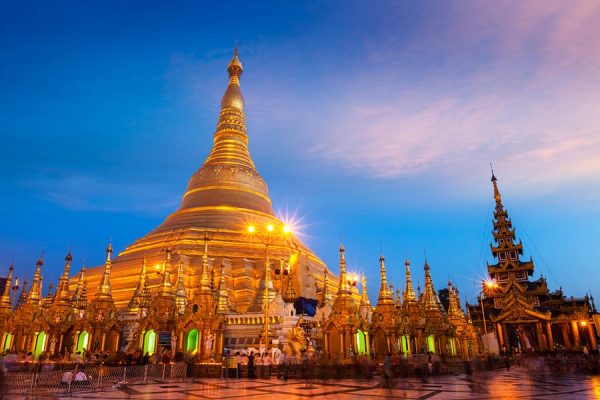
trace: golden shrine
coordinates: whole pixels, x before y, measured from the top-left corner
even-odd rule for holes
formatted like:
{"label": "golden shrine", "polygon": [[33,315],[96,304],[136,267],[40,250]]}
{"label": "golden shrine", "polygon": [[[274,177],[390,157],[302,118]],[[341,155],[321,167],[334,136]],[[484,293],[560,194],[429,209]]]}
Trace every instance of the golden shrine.
{"label": "golden shrine", "polygon": [[[549,293],[544,280],[528,281],[533,271],[533,261],[521,262],[522,245],[514,243],[514,230],[501,203],[495,176],[493,181],[496,204],[492,252],[499,264],[489,266],[492,287],[478,307],[461,308],[458,289],[448,282],[443,304],[435,289],[427,259],[424,264],[425,285],[423,294],[413,288],[409,259],[405,263],[405,282],[402,294],[388,283],[384,256],[379,258],[380,286],[377,302],[373,307],[366,292],[366,279],[363,274],[359,293],[359,275],[347,272],[344,246],[339,247],[339,278],[331,275],[326,265],[296,237],[286,222],[274,216],[267,186],[250,158],[240,80],[243,69],[236,50],[228,66],[229,82],[223,97],[212,148],[204,164],[192,175],[178,210],[168,216],[162,224],[112,259],[112,244],[107,245],[104,266],[81,270],[71,277],[72,252],[68,252],[56,292],[43,296],[42,257],[38,260],[30,289],[13,280],[14,269],[11,265],[7,278],[0,281],[0,350],[30,352],[34,355],[89,351],[111,353],[140,350],[147,355],[170,349],[202,361],[219,360],[225,351],[251,348],[278,349],[292,356],[317,350],[343,361],[362,355],[380,357],[390,354],[415,355],[430,352],[458,358],[469,358],[489,349],[478,336],[475,326],[497,332],[500,345],[542,349],[556,349],[556,342],[577,351],[584,343],[595,350],[596,332],[588,299],[565,299],[561,292]],[[10,294],[21,288],[19,298],[12,300]]]}

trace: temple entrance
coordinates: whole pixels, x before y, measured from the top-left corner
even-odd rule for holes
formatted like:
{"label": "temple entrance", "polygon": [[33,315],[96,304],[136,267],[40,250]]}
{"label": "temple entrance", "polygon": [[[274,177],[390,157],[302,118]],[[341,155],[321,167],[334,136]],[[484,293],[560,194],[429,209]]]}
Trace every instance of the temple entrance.
{"label": "temple entrance", "polygon": [[356,339],[356,352],[359,354],[366,354],[367,350],[366,339],[365,333],[359,329],[355,335]]}
{"label": "temple entrance", "polygon": [[187,336],[186,345],[186,351],[191,354],[196,354],[198,350],[199,333],[197,329],[193,329],[188,332]]}
{"label": "temple entrance", "polygon": [[405,355],[403,356],[407,356],[412,353],[411,352],[411,345],[410,336],[407,334],[401,336],[400,341],[400,346],[401,352]]}
{"label": "temple entrance", "polygon": [[2,338],[1,347],[0,346],[1,351],[9,351],[11,348],[13,340],[13,335],[10,333],[5,333]]}
{"label": "temple entrance", "polygon": [[387,339],[383,330],[379,329],[375,332],[374,337],[374,349],[375,353],[379,356],[386,356],[389,352],[388,346]]}
{"label": "temple entrance", "polygon": [[450,355],[452,356],[456,356],[456,341],[454,337],[450,337],[449,339],[448,337],[449,351]]}
{"label": "temple entrance", "polygon": [[33,354],[34,358],[38,358],[40,354],[44,352],[46,347],[47,337],[46,333],[42,331],[43,332],[36,332],[34,335],[34,339]]}
{"label": "temple entrance", "polygon": [[87,350],[89,345],[89,333],[86,331],[81,331],[78,335],[76,349],[76,353],[79,352],[83,352]]}
{"label": "temple entrance", "polygon": [[427,351],[433,353],[437,352],[436,351],[435,340],[435,336],[432,334],[427,337]]}
{"label": "temple entrance", "polygon": [[333,355],[339,355],[343,354],[343,338],[341,334],[337,328],[333,324],[329,330],[328,339],[329,349],[329,353]]}
{"label": "temple entrance", "polygon": [[528,324],[522,324],[518,325],[510,325],[507,331],[510,349],[515,352],[529,352],[533,351],[535,347],[536,341],[535,331],[533,326]]}
{"label": "temple entrance", "polygon": [[120,336],[120,332],[114,329],[111,329],[106,335],[104,350],[108,351],[109,352],[117,352],[118,350]]}
{"label": "temple entrance", "polygon": [[150,330],[145,332],[143,342],[142,351],[143,355],[153,355],[155,351],[156,347],[156,341],[157,337],[156,334],[154,330]]}
{"label": "temple entrance", "polygon": [[72,351],[74,346],[73,339],[73,329],[72,327],[62,334],[62,343],[60,343],[60,348],[56,350],[60,352],[65,350]]}

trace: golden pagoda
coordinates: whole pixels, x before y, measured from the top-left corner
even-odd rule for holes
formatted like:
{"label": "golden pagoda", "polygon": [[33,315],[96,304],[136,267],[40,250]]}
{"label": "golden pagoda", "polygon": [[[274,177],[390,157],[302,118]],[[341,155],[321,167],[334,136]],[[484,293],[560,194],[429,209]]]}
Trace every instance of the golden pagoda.
{"label": "golden pagoda", "polygon": [[[264,273],[265,246],[248,232],[246,226],[253,225],[258,229],[268,226],[283,227],[286,223],[274,215],[267,185],[257,170],[249,152],[244,110],[244,99],[239,85],[243,69],[236,49],[228,66],[229,82],[222,100],[212,149],[204,163],[191,177],[178,210],[169,215],[161,225],[126,248],[112,261],[111,290],[115,305],[118,309],[126,309],[131,299],[131,294],[138,284],[140,267],[145,257],[149,266],[147,279],[149,289],[154,293],[159,291],[164,280],[160,273],[166,247],[172,250],[173,263],[180,265],[179,277],[187,289],[188,300],[192,299],[193,292],[188,289],[198,287],[203,260],[203,237],[209,237],[211,242],[208,265],[213,276],[218,275],[220,265],[227,265],[226,276],[222,281],[232,284],[226,288],[231,306],[238,312],[245,312],[254,303],[257,296],[259,282]],[[269,244],[269,257],[274,260],[281,259],[289,260],[291,272],[288,293],[307,298],[316,298],[315,282],[322,283],[325,266],[323,262],[294,235],[274,239]],[[98,285],[103,276],[103,268],[99,267],[87,270],[87,279],[91,285]],[[278,282],[268,282],[279,292]],[[74,289],[77,283],[73,278],[70,289]]]}

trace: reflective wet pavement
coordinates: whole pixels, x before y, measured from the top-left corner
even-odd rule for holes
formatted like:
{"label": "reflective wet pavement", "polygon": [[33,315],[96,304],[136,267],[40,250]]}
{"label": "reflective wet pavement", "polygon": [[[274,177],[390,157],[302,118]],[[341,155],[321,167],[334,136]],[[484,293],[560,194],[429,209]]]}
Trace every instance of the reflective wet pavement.
{"label": "reflective wet pavement", "polygon": [[536,374],[521,368],[516,368],[509,371],[501,370],[481,373],[471,376],[464,375],[431,377],[426,379],[416,378],[399,378],[389,387],[384,387],[380,379],[376,378],[370,381],[348,380],[310,381],[271,379],[201,379],[179,383],[163,384],[132,385],[99,393],[78,393],[75,397],[84,398],[123,399],[149,399],[153,398],[166,399],[231,399],[243,397],[265,400],[274,399],[300,399],[315,398],[338,399],[370,399],[393,398],[422,399],[518,399],[529,398],[570,399],[600,399],[600,376],[572,375],[558,376]]}

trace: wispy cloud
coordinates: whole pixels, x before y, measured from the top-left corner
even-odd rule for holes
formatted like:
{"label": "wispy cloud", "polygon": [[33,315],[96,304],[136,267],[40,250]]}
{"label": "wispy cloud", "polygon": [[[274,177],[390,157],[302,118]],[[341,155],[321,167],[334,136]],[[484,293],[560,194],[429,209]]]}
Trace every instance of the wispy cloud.
{"label": "wispy cloud", "polygon": [[[432,18],[437,25],[434,32],[408,44],[393,39],[365,44],[367,61],[363,67],[352,70],[341,97],[324,112],[328,117],[318,129],[328,133],[319,137],[319,142],[308,150],[312,156],[341,166],[355,173],[387,178],[411,175],[438,168],[470,175],[475,167],[494,161],[503,171],[525,186],[545,184],[555,187],[566,181],[599,176],[600,170],[600,115],[597,110],[600,99],[600,24],[600,5],[590,2],[534,2],[505,2],[493,7],[486,3],[462,3],[452,18],[442,21]],[[544,172],[533,179],[517,178],[524,171]],[[424,70],[414,72],[410,58],[419,57],[417,64]],[[424,66],[423,60],[431,57],[432,65]]]}

